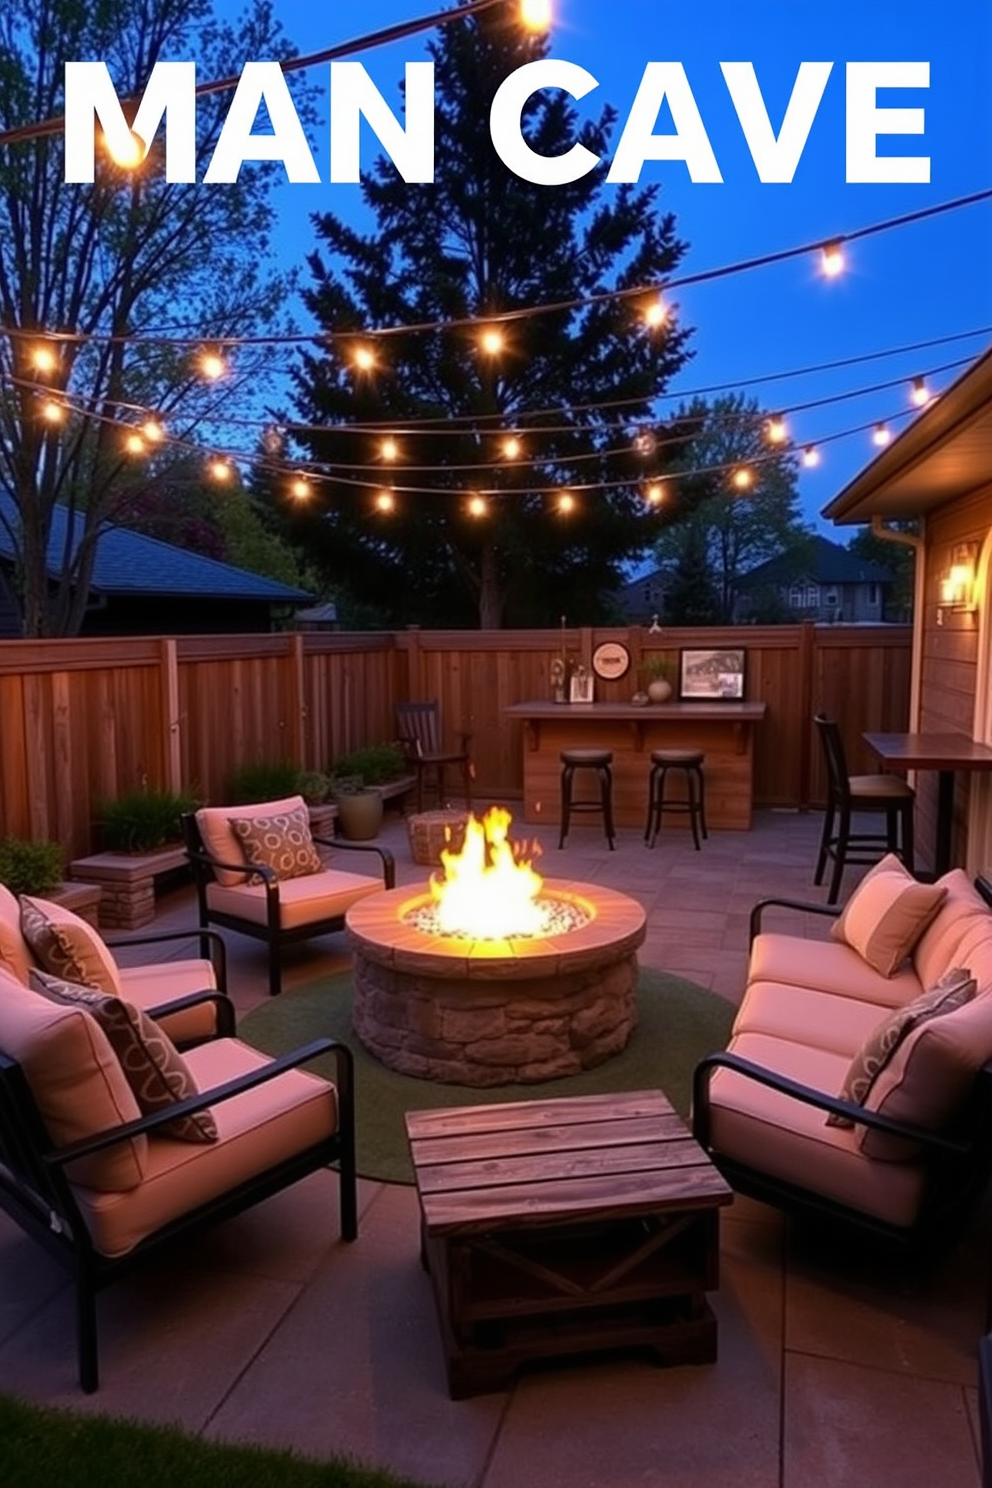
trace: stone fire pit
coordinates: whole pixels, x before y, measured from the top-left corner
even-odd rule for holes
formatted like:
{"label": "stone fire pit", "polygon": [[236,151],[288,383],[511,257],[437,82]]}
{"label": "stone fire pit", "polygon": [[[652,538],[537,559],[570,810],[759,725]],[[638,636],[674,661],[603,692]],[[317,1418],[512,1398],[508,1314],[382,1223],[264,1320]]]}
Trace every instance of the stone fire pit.
{"label": "stone fire pit", "polygon": [[405,922],[405,917],[431,902],[429,892],[405,887],[370,895],[352,906],[345,917],[354,950],[354,1030],[365,1047],[388,1067],[415,1077],[479,1087],[534,1082],[575,1074],[604,1062],[624,1048],[636,1023],[637,949],[645,938],[646,916],[640,904],[625,895],[595,885],[546,880],[542,896],[573,904],[589,918],[586,924],[553,937],[523,937],[492,941],[429,934]]}

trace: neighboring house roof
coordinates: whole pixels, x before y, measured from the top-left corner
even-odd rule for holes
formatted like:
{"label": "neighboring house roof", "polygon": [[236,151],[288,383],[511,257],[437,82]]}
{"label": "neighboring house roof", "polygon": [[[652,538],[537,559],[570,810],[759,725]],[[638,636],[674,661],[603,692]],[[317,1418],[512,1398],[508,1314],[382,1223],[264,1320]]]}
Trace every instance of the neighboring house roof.
{"label": "neighboring house roof", "polygon": [[847,584],[870,583],[885,584],[894,582],[891,571],[876,562],[864,559],[824,537],[815,534],[799,554],[785,552],[751,570],[740,580],[742,587],[769,584],[788,585],[804,577],[825,586]]}
{"label": "neighboring house roof", "polygon": [[[276,604],[296,604],[311,598],[311,593],[106,522],[100,528],[91,587],[96,594],[134,594],[264,601]],[[68,512],[64,506],[55,506],[48,552],[50,574],[58,575],[68,529]],[[20,521],[14,504],[6,494],[0,492],[0,560],[15,561],[15,549],[4,522],[16,527]]]}

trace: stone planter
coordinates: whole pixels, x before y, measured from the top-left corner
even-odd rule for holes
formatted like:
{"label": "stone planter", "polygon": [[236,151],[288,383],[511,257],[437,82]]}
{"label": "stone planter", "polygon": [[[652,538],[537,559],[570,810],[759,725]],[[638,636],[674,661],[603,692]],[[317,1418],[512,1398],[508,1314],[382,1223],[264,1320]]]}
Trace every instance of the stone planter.
{"label": "stone planter", "polygon": [[72,879],[84,881],[67,886],[79,889],[95,884],[99,897],[99,924],[101,928],[124,929],[138,929],[150,923],[155,917],[155,881],[158,876],[185,867],[188,861],[184,846],[174,845],[142,853],[105,852],[74,860],[68,868]]}
{"label": "stone planter", "polygon": [[70,910],[95,928],[99,927],[102,890],[100,884],[69,882],[67,880],[45,895],[38,896],[59,904]]}

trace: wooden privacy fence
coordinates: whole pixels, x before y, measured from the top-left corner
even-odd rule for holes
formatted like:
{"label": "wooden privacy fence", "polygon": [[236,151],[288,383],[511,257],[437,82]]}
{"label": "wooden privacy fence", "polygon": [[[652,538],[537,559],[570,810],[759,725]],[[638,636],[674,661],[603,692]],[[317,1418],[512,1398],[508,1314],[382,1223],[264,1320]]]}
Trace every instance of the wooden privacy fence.
{"label": "wooden privacy fence", "polygon": [[812,735],[811,716],[821,708],[842,720],[852,770],[872,768],[859,738],[863,729],[900,729],[908,724],[911,631],[908,627],[803,626],[671,629],[655,634],[638,627],[547,631],[353,633],[111,638],[0,642],[0,835],[58,839],[71,857],[97,848],[100,802],[136,788],[193,789],[201,800],[223,801],[232,769],[248,761],[290,759],[308,768],[328,769],[338,756],[358,746],[394,738],[393,703],[406,698],[439,698],[447,730],[472,729],[479,799],[519,799],[522,781],[521,725],[502,714],[508,704],[551,697],[550,667],[557,656],[588,664],[601,641],[622,641],[631,653],[632,669],[618,681],[596,681],[597,699],[626,701],[642,682],[637,670],[647,656],[663,653],[676,667],[680,648],[735,646],[746,649],[746,697],[768,704],[756,743],[755,804],[802,809],[823,800],[825,780]]}

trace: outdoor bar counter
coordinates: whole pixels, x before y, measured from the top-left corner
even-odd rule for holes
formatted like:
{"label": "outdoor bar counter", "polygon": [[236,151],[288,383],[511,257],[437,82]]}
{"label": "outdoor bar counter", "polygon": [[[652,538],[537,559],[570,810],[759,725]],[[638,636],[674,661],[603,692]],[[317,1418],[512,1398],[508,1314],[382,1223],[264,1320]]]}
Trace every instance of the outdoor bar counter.
{"label": "outdoor bar counter", "polygon": [[[617,825],[643,827],[646,819],[651,750],[662,748],[690,748],[703,750],[707,823],[710,828],[748,830],[752,820],[754,730],[767,711],[765,702],[673,702],[640,706],[629,703],[562,703],[531,701],[506,706],[504,715],[523,722],[524,821],[532,823],[560,821],[560,752],[571,747],[596,747],[613,751],[614,815]],[[576,787],[587,794],[592,783],[576,776]],[[679,824],[679,816],[664,818],[667,825]]]}

